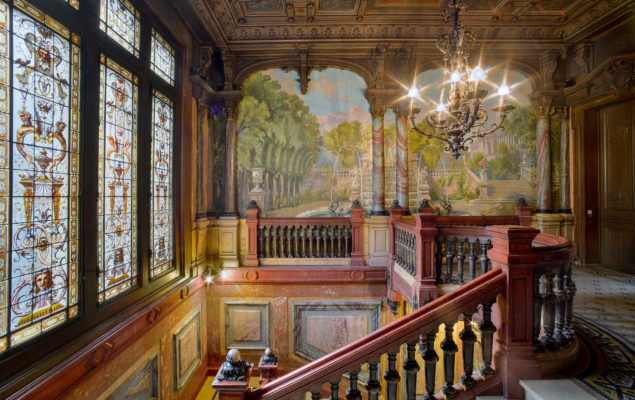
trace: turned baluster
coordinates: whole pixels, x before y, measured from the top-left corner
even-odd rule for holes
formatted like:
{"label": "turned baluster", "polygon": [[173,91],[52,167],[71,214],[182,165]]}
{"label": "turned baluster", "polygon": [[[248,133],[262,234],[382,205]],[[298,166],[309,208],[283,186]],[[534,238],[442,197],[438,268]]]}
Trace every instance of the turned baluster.
{"label": "turned baluster", "polygon": [[279,230],[279,236],[278,234],[279,239],[280,255],[281,259],[286,257],[285,250],[285,238],[286,236],[285,231],[285,227],[280,225]]}
{"label": "turned baluster", "polygon": [[463,278],[464,272],[464,261],[466,256],[464,252],[465,244],[466,240],[457,239],[457,277],[457,283],[460,284],[466,283]]}
{"label": "turned baluster", "polygon": [[396,359],[398,350],[394,350],[387,353],[388,359],[388,368],[384,374],[384,379],[386,382],[386,388],[387,400],[397,400],[397,385],[400,380],[400,376],[396,369]]}
{"label": "turned baluster", "polygon": [[381,389],[381,385],[379,380],[378,369],[379,360],[375,360],[368,363],[369,369],[369,379],[365,387],[368,393],[368,400],[378,400]]}
{"label": "turned baluster", "polygon": [[414,276],[416,273],[416,239],[415,235],[410,234],[410,258],[411,256],[410,262],[411,268],[411,272]]}
{"label": "turned baluster", "polygon": [[425,364],[425,373],[426,393],[422,400],[435,400],[435,396],[436,364],[439,360],[439,356],[434,349],[434,344],[436,335],[436,331],[431,331],[426,334],[425,351],[422,356]]}
{"label": "turned baluster", "polygon": [[457,396],[457,392],[453,385],[454,385],[454,376],[455,354],[458,350],[458,347],[453,339],[453,330],[454,322],[445,322],[445,337],[441,344],[441,349],[443,350],[444,370],[444,377],[445,383],[441,389],[446,398],[447,399],[451,399]]}
{"label": "turned baluster", "polygon": [[331,258],[335,257],[335,248],[334,244],[335,238],[335,233],[334,226],[329,226],[328,231],[328,235],[330,243],[330,256]]}
{"label": "turned baluster", "polygon": [[571,278],[571,270],[565,275],[566,279],[565,290],[567,296],[565,312],[565,322],[564,333],[565,337],[569,340],[573,340],[574,336],[574,328],[572,320],[572,312],[573,302],[576,291],[576,286],[574,282]]}
{"label": "turned baluster", "polygon": [[315,388],[310,391],[311,393],[311,400],[320,400],[321,394],[321,388]]}
{"label": "turned baluster", "polygon": [[472,389],[476,384],[476,383],[472,376],[473,371],[474,349],[474,343],[478,340],[472,329],[472,324],[471,326],[473,312],[464,312],[464,329],[460,332],[459,337],[461,339],[463,346],[463,364],[464,374],[460,379],[460,383],[464,386],[466,391]]}
{"label": "turned baluster", "polygon": [[306,229],[303,225],[302,227],[301,225],[299,235],[300,235],[301,251],[301,256],[302,258],[306,258]]}
{"label": "turned baluster", "polygon": [[555,343],[553,337],[554,323],[555,305],[553,293],[553,283],[552,276],[548,272],[541,275],[540,280],[539,288],[542,299],[542,316],[543,334],[540,339],[545,348],[550,349],[555,349]]}
{"label": "turned baluster", "polygon": [[272,226],[271,229],[271,239],[272,255],[275,259],[279,256],[278,251],[278,239],[277,241],[278,235],[278,227],[276,226]]}
{"label": "turned baluster", "polygon": [[328,241],[327,243],[328,237],[328,229],[325,225],[324,227],[322,227],[321,233],[323,244],[323,253],[322,257],[327,258],[325,257],[329,257],[327,247]]}
{"label": "turned baluster", "polygon": [[444,254],[443,249],[444,238],[440,237],[437,237],[436,240],[436,282],[441,284],[442,280],[442,267]]}
{"label": "turned baluster", "polygon": [[488,250],[491,243],[491,242],[492,241],[489,240],[485,241],[481,241],[480,244],[480,252],[479,259],[481,267],[481,273],[484,274],[488,271],[489,267],[489,259],[487,256],[487,250]]}
{"label": "turned baluster", "polygon": [[469,251],[467,257],[469,269],[469,279],[472,280],[476,278],[476,271],[475,267],[476,261],[476,240],[472,240],[474,241],[468,241],[469,249]]}
{"label": "turned baluster", "polygon": [[342,257],[341,247],[342,235],[342,227],[338,225],[336,230],[337,246],[337,257],[340,258]]}
{"label": "turned baluster", "polygon": [[358,375],[361,370],[357,370],[349,372],[349,387],[346,392],[346,400],[361,400],[362,398],[360,390],[358,388]]}
{"label": "turned baluster", "polygon": [[493,349],[493,337],[496,329],[491,319],[492,309],[491,309],[493,302],[484,302],[482,305],[482,319],[479,325],[479,328],[481,332],[482,354],[483,364],[479,370],[479,374],[485,379],[489,379],[495,375],[495,371],[491,368]]}
{"label": "turned baluster", "polygon": [[455,243],[457,239],[453,238],[446,241],[446,276],[445,283],[452,283],[453,266],[455,253]]}
{"label": "turned baluster", "polygon": [[292,245],[293,231],[294,227],[292,226],[287,226],[286,230],[287,252],[287,254],[286,252],[288,258],[292,258],[294,256],[292,250]]}
{"label": "turned baluster", "polygon": [[271,235],[271,231],[270,233],[271,228],[270,226],[266,226],[264,227],[265,233],[265,257],[270,259],[271,255],[270,249],[271,245],[271,241],[270,237]]}
{"label": "turned baluster", "polygon": [[559,345],[563,345],[567,342],[564,334],[566,299],[566,295],[563,286],[563,280],[561,272],[557,272],[553,280],[555,302],[556,300],[555,310],[554,340]]}
{"label": "turned baluster", "polygon": [[299,248],[299,233],[300,227],[296,226],[294,226],[293,239],[294,237],[294,257],[296,258],[300,257]]}
{"label": "turned baluster", "polygon": [[542,316],[541,312],[542,308],[542,301],[543,299],[540,293],[540,278],[536,273],[533,278],[533,333],[533,340],[539,351],[543,351],[543,346],[541,340],[540,342],[541,324]]}
{"label": "turned baluster", "polygon": [[406,400],[416,400],[416,386],[417,374],[420,369],[419,365],[415,359],[415,354],[417,341],[407,343],[407,357],[403,365],[403,369],[405,372],[406,378]]}
{"label": "turned baluster", "polygon": [[260,226],[262,227],[258,227],[259,237],[259,257],[264,259],[265,255],[264,251],[265,245],[265,235],[264,233],[265,227]]}
{"label": "turned baluster", "polygon": [[338,379],[330,382],[331,395],[329,399],[332,400],[339,400],[339,393],[338,395],[340,379]]}
{"label": "turned baluster", "polygon": [[401,259],[401,247],[400,242],[401,232],[398,228],[395,231],[395,251],[396,259],[399,264],[402,264]]}
{"label": "turned baluster", "polygon": [[[352,247],[352,227],[347,226],[346,231],[346,248],[347,254],[346,252],[346,257],[351,257]],[[349,246],[349,242],[350,240],[350,244]]]}
{"label": "turned baluster", "polygon": [[313,236],[315,236],[315,227],[313,226],[309,226],[309,228],[307,232],[307,236],[306,237],[309,242],[309,258],[310,256],[312,258],[316,256],[313,253]]}
{"label": "turned baluster", "polygon": [[318,255],[319,253],[319,234],[318,227],[314,226],[312,228],[311,226],[311,231],[312,237],[311,235],[310,250],[310,257],[312,258],[316,257],[316,256],[313,250],[313,244],[314,240],[312,239],[315,239],[315,246],[317,250]]}

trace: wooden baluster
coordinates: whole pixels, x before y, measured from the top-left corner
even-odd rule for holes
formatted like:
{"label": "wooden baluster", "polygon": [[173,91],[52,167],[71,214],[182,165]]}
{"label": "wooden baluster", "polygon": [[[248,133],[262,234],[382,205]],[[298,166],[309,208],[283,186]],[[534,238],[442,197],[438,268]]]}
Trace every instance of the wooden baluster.
{"label": "wooden baluster", "polygon": [[476,272],[475,268],[476,260],[476,240],[472,240],[468,241],[469,251],[467,257],[469,268],[469,279],[472,280],[476,278]]}
{"label": "wooden baluster", "polygon": [[492,322],[491,317],[492,310],[491,309],[493,302],[484,302],[482,305],[482,319],[479,325],[479,328],[481,332],[482,354],[483,364],[479,369],[479,374],[485,379],[489,379],[495,375],[495,371],[491,368],[493,349],[493,338],[496,328]]}
{"label": "wooden baluster", "polygon": [[342,227],[338,225],[336,230],[337,246],[337,257],[340,258],[342,257],[341,245],[342,243]]}
{"label": "wooden baluster", "polygon": [[315,227],[309,226],[308,228],[307,235],[307,239],[309,242],[309,256],[310,258],[314,258],[313,245],[313,239],[314,235]]}
{"label": "wooden baluster", "polygon": [[331,225],[331,226],[328,227],[328,236],[330,244],[330,257],[333,258],[335,257],[335,247],[334,243],[335,239],[335,227]]}
{"label": "wooden baluster", "polygon": [[292,245],[293,232],[294,226],[287,226],[286,229],[287,253],[286,253],[288,258],[293,258]]}
{"label": "wooden baluster", "polygon": [[265,227],[260,226],[258,229],[259,235],[259,257],[264,259],[265,255],[264,251],[265,247],[265,235],[264,233]]}
{"label": "wooden baluster", "polygon": [[446,241],[446,274],[445,283],[452,283],[453,266],[455,253],[455,243],[457,239],[453,238]]}
{"label": "wooden baluster", "polygon": [[473,311],[463,312],[464,318],[464,329],[460,332],[459,337],[461,339],[463,346],[463,364],[464,374],[460,379],[461,384],[465,386],[465,391],[471,390],[476,384],[476,383],[472,376],[473,371],[474,351],[474,343],[478,340],[471,326]]}
{"label": "wooden baluster", "polygon": [[464,251],[465,243],[467,239],[464,240],[458,239],[458,243],[457,245],[458,249],[457,256],[457,261],[458,279],[457,284],[461,284],[465,283],[464,278],[463,280],[464,270],[464,265],[465,255]]}
{"label": "wooden baluster", "polygon": [[369,370],[369,379],[365,387],[368,393],[368,400],[379,400],[379,395],[381,391],[381,386],[380,382],[378,378],[379,377],[378,372],[378,365],[381,360],[376,360],[368,362]]}
{"label": "wooden baluster", "polygon": [[349,372],[349,387],[346,392],[346,400],[361,400],[362,398],[360,390],[358,388],[358,375],[360,371],[359,369],[357,370]]}
{"label": "wooden baluster", "polygon": [[454,376],[455,354],[458,350],[458,347],[453,339],[453,330],[454,322],[445,322],[445,337],[441,344],[441,349],[443,350],[444,370],[444,377],[445,383],[441,389],[443,394],[446,396],[446,399],[451,399],[457,396],[457,392],[453,385],[454,385]]}
{"label": "wooden baluster", "polygon": [[556,343],[561,346],[567,342],[563,332],[565,323],[564,318],[565,318],[566,296],[563,286],[562,272],[557,272],[553,280],[555,302],[556,300],[555,309],[555,314],[554,335],[553,337]]}
{"label": "wooden baluster", "polygon": [[533,279],[533,342],[537,347],[539,352],[540,351],[544,350],[542,343],[540,340],[542,317],[541,311],[542,309],[542,301],[543,299],[540,293],[540,287],[539,278],[538,274],[534,274]]}
{"label": "wooden baluster", "polygon": [[321,388],[315,388],[311,390],[311,400],[320,400],[321,396]]}
{"label": "wooden baluster", "polygon": [[416,388],[417,374],[420,368],[415,358],[416,344],[419,342],[417,341],[407,343],[407,357],[403,365],[403,370],[405,371],[406,387],[406,400],[416,400]]}
{"label": "wooden baluster", "polygon": [[441,284],[442,280],[442,271],[443,259],[444,255],[443,248],[444,238],[440,237],[436,237],[436,282]]}
{"label": "wooden baluster", "polygon": [[320,226],[316,226],[314,230],[314,236],[316,243],[316,250],[315,257],[319,257],[318,258],[322,256],[321,250],[321,231],[322,227]]}
{"label": "wooden baluster", "polygon": [[338,380],[332,381],[330,382],[331,396],[328,398],[331,400],[339,400],[339,395],[338,393],[339,389],[339,385],[341,378],[336,379]]}
{"label": "wooden baluster", "polygon": [[278,229],[279,246],[280,250],[280,257],[282,258],[286,258],[285,247],[285,238],[286,236],[285,231],[285,227],[281,225]]}
{"label": "wooden baluster", "polygon": [[271,255],[270,249],[271,245],[271,238],[270,240],[271,232],[271,226],[265,226],[265,253],[265,257],[270,259]]}
{"label": "wooden baluster", "polygon": [[306,229],[303,225],[302,227],[301,225],[299,235],[300,235],[301,253],[301,258],[306,258],[306,233]]}
{"label": "wooden baluster", "polygon": [[572,312],[573,302],[576,291],[576,286],[574,282],[571,278],[571,270],[565,275],[567,279],[566,278],[565,291],[567,296],[565,312],[565,326],[564,331],[565,337],[569,340],[573,340],[574,336],[574,328],[572,320]]}
{"label": "wooden baluster", "polygon": [[543,335],[540,339],[545,348],[550,349],[556,349],[555,342],[553,338],[554,323],[555,305],[553,293],[553,283],[551,274],[547,272],[541,275],[539,287],[540,287],[540,293],[542,297],[542,313]]}
{"label": "wooden baluster", "polygon": [[272,257],[276,258],[279,256],[278,251],[278,239],[277,241],[278,235],[278,227],[276,226],[272,226],[271,229],[272,235],[271,233],[271,237]]}
{"label": "wooden baluster", "polygon": [[416,236],[411,234],[410,237],[411,262],[410,260],[412,272],[411,270],[412,275],[416,275]]}
{"label": "wooden baluster", "polygon": [[480,244],[480,250],[479,261],[481,265],[481,273],[484,274],[488,271],[489,267],[489,259],[487,256],[487,250],[488,250],[491,243],[491,242],[492,241],[489,240],[485,241],[481,241]]}
{"label": "wooden baluster", "polygon": [[422,356],[425,364],[425,373],[426,393],[422,400],[436,400],[435,395],[436,369],[436,364],[439,360],[439,356],[434,349],[434,343],[438,328],[437,326],[437,330],[426,333],[425,350]]}
{"label": "wooden baluster", "polygon": [[400,376],[396,369],[396,359],[398,350],[394,350],[387,353],[388,357],[388,368],[384,374],[384,379],[386,382],[386,388],[387,400],[397,400],[397,385],[400,380]]}
{"label": "wooden baluster", "polygon": [[347,225],[346,230],[345,243],[346,257],[351,257],[352,247],[352,227],[348,226]]}
{"label": "wooden baluster", "polygon": [[325,258],[329,257],[328,248],[327,250],[328,244],[328,242],[329,230],[327,226],[322,227],[322,231],[323,249],[323,257]]}
{"label": "wooden baluster", "polygon": [[299,246],[299,233],[300,227],[298,226],[294,226],[293,234],[294,242],[294,255],[295,259],[300,257]]}

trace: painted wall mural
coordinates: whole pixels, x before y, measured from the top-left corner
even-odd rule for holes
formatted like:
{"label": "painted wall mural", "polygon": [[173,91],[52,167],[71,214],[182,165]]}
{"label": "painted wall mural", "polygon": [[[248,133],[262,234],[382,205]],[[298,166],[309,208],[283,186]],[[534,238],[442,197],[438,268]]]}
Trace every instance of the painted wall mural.
{"label": "painted wall mural", "polygon": [[[368,103],[364,96],[366,85],[362,78],[350,71],[329,68],[311,73],[307,95],[300,95],[297,72],[274,69],[254,73],[242,83],[244,96],[239,108],[238,127],[239,208],[243,213],[249,200],[256,200],[266,217],[325,217],[346,215],[352,201],[359,199],[366,211],[370,210],[372,199],[372,129]],[[488,81],[499,85],[504,79],[512,88],[513,102],[516,107],[504,124],[505,130],[477,140],[471,145],[469,154],[456,160],[444,152],[444,146],[413,131],[409,131],[408,184],[410,207],[414,209],[426,197],[441,214],[468,215],[495,215],[512,214],[514,205],[519,197],[524,197],[531,205],[535,204],[535,117],[528,98],[532,88],[526,76],[517,72],[492,71],[487,74]],[[387,109],[385,116],[385,199],[387,207],[396,197],[396,119],[393,110]],[[441,69],[434,69],[420,74],[417,78],[418,87],[426,87],[422,94],[425,98],[437,100],[440,96]],[[495,104],[499,98],[489,98],[487,103]],[[551,141],[560,142],[556,131]],[[416,120],[421,124],[424,117],[421,113]]]}

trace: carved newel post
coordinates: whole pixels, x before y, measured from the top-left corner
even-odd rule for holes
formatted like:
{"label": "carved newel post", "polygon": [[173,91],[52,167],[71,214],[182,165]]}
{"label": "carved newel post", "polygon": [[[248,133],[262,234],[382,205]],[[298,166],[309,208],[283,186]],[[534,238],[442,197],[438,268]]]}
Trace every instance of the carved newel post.
{"label": "carved newel post", "polygon": [[226,360],[221,366],[211,386],[218,392],[220,400],[244,400],[249,390],[248,385],[252,370],[252,364],[241,359],[240,352],[236,349],[231,349],[226,356]]}
{"label": "carved newel post", "polygon": [[351,260],[350,263],[352,265],[364,265],[364,261],[362,253],[362,223],[363,225],[362,211],[363,211],[359,200],[355,200],[352,204],[351,209],[352,244]]}
{"label": "carved newel post", "polygon": [[274,354],[271,348],[266,348],[264,354],[261,358],[258,366],[260,373],[260,377],[259,381],[260,385],[265,384],[277,378],[278,376],[278,364],[279,356]]}
{"label": "carved newel post", "polygon": [[257,202],[251,199],[246,210],[248,235],[247,240],[248,247],[245,263],[246,266],[259,266],[258,251],[258,220],[260,211]]}

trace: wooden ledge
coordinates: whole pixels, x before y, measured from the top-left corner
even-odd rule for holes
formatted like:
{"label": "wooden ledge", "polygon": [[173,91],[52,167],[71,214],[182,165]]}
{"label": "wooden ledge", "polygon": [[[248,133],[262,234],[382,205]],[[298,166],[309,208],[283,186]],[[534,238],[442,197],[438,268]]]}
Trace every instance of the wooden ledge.
{"label": "wooden ledge", "polygon": [[348,266],[332,265],[330,266],[265,266],[253,268],[246,267],[230,268],[225,268],[220,276],[214,280],[215,284],[283,284],[287,283],[300,284],[308,284],[327,283],[332,284],[371,283],[386,284],[387,276],[385,267],[378,267],[362,266],[356,267]]}

